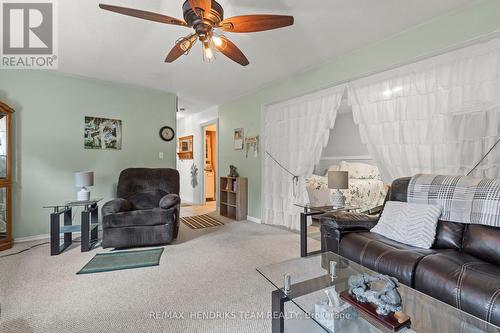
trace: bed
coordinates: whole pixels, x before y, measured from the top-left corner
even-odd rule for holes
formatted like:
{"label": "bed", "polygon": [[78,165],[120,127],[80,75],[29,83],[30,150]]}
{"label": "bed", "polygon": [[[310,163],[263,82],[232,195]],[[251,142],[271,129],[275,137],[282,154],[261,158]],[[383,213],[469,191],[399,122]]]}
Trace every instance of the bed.
{"label": "bed", "polygon": [[[343,161],[338,165],[333,165],[328,168],[328,171],[349,171],[349,189],[341,191],[345,197],[346,206],[355,207],[359,207],[361,211],[367,211],[383,204],[387,193],[387,187],[381,179],[379,169],[375,166],[363,163],[352,163]],[[309,198],[309,203],[314,206],[325,206],[331,204],[331,191],[328,187],[328,180],[326,176],[313,175],[305,179],[306,187]]]}

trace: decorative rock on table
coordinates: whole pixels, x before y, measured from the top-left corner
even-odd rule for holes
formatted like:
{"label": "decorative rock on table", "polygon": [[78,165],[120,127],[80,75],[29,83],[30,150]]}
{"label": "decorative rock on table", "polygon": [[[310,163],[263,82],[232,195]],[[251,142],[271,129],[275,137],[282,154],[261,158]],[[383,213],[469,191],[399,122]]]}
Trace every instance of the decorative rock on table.
{"label": "decorative rock on table", "polygon": [[392,277],[380,274],[372,276],[366,274],[352,275],[348,280],[349,290],[341,293],[341,298],[352,305],[357,309],[370,316],[381,323],[386,327],[394,331],[398,331],[411,325],[410,318],[402,312],[402,299],[397,289],[399,285],[398,280]]}
{"label": "decorative rock on table", "polygon": [[[358,302],[374,304],[377,308],[376,313],[383,316],[387,316],[392,312],[397,312],[401,311],[402,300],[397,288],[399,285],[397,279],[384,275],[380,274],[373,276],[365,274],[359,274],[361,275],[351,276],[348,281],[349,287],[349,294],[354,297],[355,297]],[[383,286],[378,290],[371,290],[370,285],[377,282],[382,282]]]}

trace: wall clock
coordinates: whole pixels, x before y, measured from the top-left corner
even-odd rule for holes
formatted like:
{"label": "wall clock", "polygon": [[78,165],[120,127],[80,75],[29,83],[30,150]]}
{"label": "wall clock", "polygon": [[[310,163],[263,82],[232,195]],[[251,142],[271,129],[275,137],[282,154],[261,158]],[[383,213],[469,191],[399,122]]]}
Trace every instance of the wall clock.
{"label": "wall clock", "polygon": [[169,142],[173,140],[175,137],[175,132],[171,127],[167,126],[161,128],[159,133],[162,140]]}

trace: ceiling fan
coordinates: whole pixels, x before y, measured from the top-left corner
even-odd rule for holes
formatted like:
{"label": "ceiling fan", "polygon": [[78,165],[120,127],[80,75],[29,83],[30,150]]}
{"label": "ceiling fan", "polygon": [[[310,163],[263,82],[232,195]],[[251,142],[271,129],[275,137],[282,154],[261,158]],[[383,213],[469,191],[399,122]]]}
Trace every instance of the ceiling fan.
{"label": "ceiling fan", "polygon": [[168,24],[188,27],[194,29],[194,33],[182,38],[177,41],[175,45],[166,58],[165,62],[172,63],[184,54],[187,54],[198,40],[203,44],[203,56],[204,60],[210,62],[215,58],[214,50],[216,50],[243,66],[250,64],[248,60],[241,50],[224,35],[216,33],[215,29],[219,29],[225,32],[240,33],[246,33],[263,31],[275,29],[293,25],[294,21],[293,16],[275,15],[250,15],[238,16],[224,19],[224,11],[222,6],[214,0],[186,0],[183,6],[184,20],[178,19],[161,14],[117,6],[101,4],[98,6],[102,9],[147,20]]}

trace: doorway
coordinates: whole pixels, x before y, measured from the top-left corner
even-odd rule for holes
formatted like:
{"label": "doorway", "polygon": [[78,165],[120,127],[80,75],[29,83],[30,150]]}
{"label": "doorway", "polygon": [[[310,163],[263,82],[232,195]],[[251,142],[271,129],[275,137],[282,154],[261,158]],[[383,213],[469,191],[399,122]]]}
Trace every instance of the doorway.
{"label": "doorway", "polygon": [[214,210],[216,210],[217,188],[217,177],[218,179],[217,170],[217,123],[213,123],[203,127],[204,149],[204,167],[203,200],[206,205],[213,205]]}

